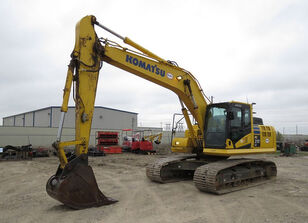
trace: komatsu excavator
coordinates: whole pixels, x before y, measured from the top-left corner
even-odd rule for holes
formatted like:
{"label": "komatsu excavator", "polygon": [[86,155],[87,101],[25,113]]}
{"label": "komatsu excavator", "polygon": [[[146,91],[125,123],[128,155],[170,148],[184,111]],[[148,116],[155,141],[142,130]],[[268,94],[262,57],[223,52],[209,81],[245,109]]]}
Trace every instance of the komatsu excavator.
{"label": "komatsu excavator", "polygon": [[[70,207],[78,209],[111,204],[117,201],[105,196],[99,189],[92,169],[88,164],[87,154],[99,72],[104,61],[108,63],[168,89],[177,94],[188,127],[183,138],[174,138],[172,142],[172,152],[189,153],[184,155],[175,155],[158,159],[146,167],[146,175],[153,181],[163,183],[192,178],[198,190],[221,194],[261,183],[276,176],[277,172],[276,166],[273,162],[259,159],[227,158],[237,155],[272,153],[276,151],[276,137],[274,127],[262,125],[254,125],[253,120],[252,104],[237,102],[215,103],[209,103],[198,82],[192,74],[179,66],[174,62],[163,59],[129,39],[116,33],[99,23],[94,16],[86,16],[77,23],[75,45],[68,68],[61,110],[61,115],[57,139],[53,145],[57,150],[60,163],[55,175],[48,180],[46,187],[47,193],[52,197]],[[68,108],[68,102],[72,84],[74,89],[74,99],[76,106],[75,141],[61,141],[61,135],[65,114]],[[129,49],[105,38],[98,38],[94,29],[95,24],[116,36],[136,50]],[[68,158],[63,150],[65,146],[75,146],[75,153]],[[189,111],[196,122],[192,123],[189,117]]]}

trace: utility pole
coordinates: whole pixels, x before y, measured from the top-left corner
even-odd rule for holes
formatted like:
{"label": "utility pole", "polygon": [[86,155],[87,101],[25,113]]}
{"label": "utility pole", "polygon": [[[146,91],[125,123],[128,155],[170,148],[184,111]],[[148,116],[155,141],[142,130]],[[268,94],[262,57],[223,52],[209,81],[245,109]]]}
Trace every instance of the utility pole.
{"label": "utility pole", "polygon": [[296,135],[298,135],[298,126],[296,124]]}
{"label": "utility pole", "polygon": [[165,131],[170,131],[171,127],[170,128],[171,124],[170,123],[166,123],[165,126]]}
{"label": "utility pole", "polygon": [[210,98],[212,104],[213,102],[213,98],[215,97],[212,96]]}

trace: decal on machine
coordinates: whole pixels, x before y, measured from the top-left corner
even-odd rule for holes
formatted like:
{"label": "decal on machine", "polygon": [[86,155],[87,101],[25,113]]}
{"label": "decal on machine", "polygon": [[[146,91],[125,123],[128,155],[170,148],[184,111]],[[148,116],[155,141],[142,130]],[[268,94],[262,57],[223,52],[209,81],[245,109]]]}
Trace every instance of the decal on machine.
{"label": "decal on machine", "polygon": [[256,134],[260,134],[260,129],[261,128],[257,127],[252,128],[254,129],[254,133]]}
{"label": "decal on machine", "polygon": [[167,77],[170,79],[173,79],[173,74],[169,73],[167,73]]}
{"label": "decal on machine", "polygon": [[255,135],[254,138],[254,147],[260,147],[260,135]]}
{"label": "decal on machine", "polygon": [[[164,71],[166,70],[161,69],[156,65],[152,65],[132,56],[128,55],[126,55],[126,62],[127,62],[137,67],[139,67],[145,70],[149,71],[153,73],[162,76],[160,77],[164,77],[166,72]],[[170,79],[173,79],[171,78],[167,77]]]}

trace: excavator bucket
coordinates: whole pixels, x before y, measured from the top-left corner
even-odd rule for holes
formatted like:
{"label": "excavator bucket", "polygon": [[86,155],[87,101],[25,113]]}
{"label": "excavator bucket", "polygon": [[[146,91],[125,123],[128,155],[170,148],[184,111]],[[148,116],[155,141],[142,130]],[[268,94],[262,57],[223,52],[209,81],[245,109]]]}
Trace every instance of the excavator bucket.
{"label": "excavator bucket", "polygon": [[70,207],[74,209],[82,209],[91,207],[95,207],[112,204],[118,201],[108,197],[107,197],[102,193],[98,187],[92,168],[88,164],[86,155],[82,155],[72,160],[66,165],[64,169],[58,168],[57,173],[54,175],[47,181],[46,188],[47,193],[53,198]]}

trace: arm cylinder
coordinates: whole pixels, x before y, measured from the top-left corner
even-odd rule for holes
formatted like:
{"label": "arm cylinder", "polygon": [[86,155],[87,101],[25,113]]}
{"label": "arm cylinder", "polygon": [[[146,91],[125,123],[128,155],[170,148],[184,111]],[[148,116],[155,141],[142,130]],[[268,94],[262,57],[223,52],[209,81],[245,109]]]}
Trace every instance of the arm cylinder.
{"label": "arm cylinder", "polygon": [[96,21],[95,20],[95,24],[102,28],[103,29],[107,31],[116,36],[124,41],[125,38],[120,35],[117,33],[113,31],[107,27],[103,25]]}
{"label": "arm cylinder", "polygon": [[57,138],[57,142],[60,142],[61,140],[62,131],[65,117],[66,112],[61,112],[61,116],[58,129]]}
{"label": "arm cylinder", "polygon": [[117,33],[105,26],[96,21],[95,20],[95,24],[103,29],[119,38],[125,43],[137,49],[147,55],[159,61],[165,62],[168,63],[165,60],[146,49],[140,45],[136,43],[127,37],[124,37]]}

